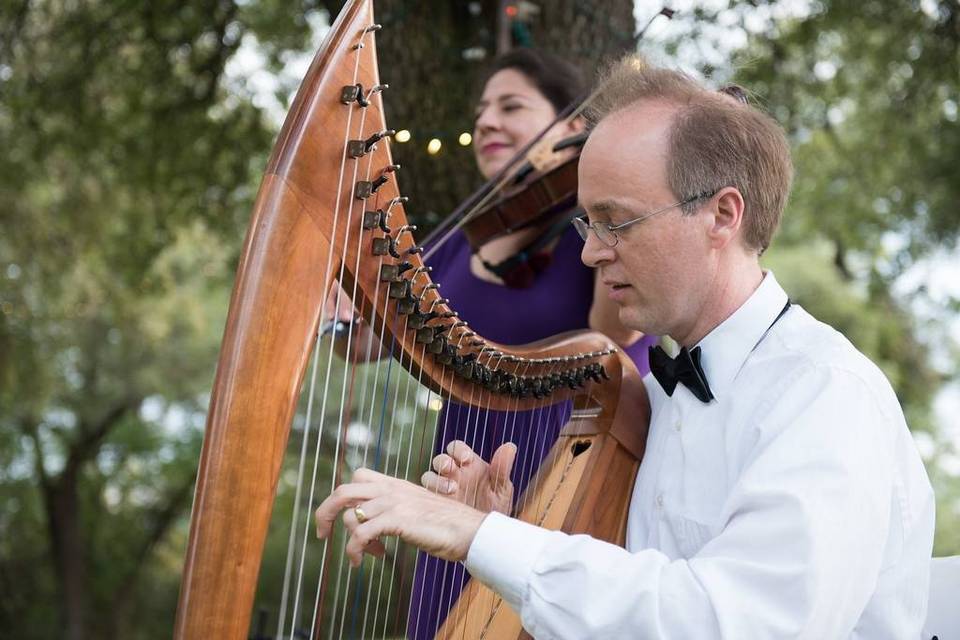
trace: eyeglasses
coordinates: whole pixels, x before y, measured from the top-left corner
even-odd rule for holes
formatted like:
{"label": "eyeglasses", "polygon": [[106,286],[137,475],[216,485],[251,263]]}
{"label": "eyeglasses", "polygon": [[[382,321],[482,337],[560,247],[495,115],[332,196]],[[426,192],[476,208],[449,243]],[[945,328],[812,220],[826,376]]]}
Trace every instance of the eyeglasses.
{"label": "eyeglasses", "polygon": [[573,218],[572,223],[584,241],[588,240],[588,233],[591,228],[600,241],[611,248],[619,243],[619,236],[617,232],[629,226],[646,220],[654,216],[674,208],[683,206],[716,195],[716,191],[706,192],[675,203],[628,221],[615,225],[605,222],[588,222],[585,215]]}

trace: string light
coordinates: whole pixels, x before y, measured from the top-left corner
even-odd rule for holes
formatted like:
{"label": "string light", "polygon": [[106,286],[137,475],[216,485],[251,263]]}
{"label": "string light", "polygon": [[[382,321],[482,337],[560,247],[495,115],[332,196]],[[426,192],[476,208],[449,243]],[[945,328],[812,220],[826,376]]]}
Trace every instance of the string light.
{"label": "string light", "polygon": [[434,155],[438,153],[442,146],[442,141],[438,138],[432,138],[427,145],[427,151],[430,155]]}
{"label": "string light", "polygon": [[399,143],[403,143],[408,142],[411,138],[411,134],[409,130],[403,129],[395,133],[394,140]]}
{"label": "string light", "polygon": [[472,142],[472,135],[468,132],[464,132],[459,135],[458,141],[461,146],[469,146]]}

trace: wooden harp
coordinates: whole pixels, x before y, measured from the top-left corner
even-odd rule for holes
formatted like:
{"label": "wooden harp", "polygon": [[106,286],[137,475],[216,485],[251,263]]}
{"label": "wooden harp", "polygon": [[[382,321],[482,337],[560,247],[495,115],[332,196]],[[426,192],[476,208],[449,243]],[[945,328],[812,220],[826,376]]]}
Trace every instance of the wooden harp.
{"label": "wooden harp", "polygon": [[[211,401],[198,475],[174,635],[181,640],[240,639],[249,637],[258,572],[291,423],[317,336],[321,309],[332,281],[339,280],[383,343],[391,343],[395,359],[437,397],[469,403],[481,397],[486,408],[520,411],[543,405],[543,396],[573,402],[572,416],[529,489],[518,517],[552,528],[581,533],[622,544],[632,484],[645,446],[650,407],[635,367],[604,335],[584,331],[520,347],[498,345],[471,333],[431,284],[408,227],[387,142],[377,137],[386,130],[376,58],[375,31],[371,0],[348,1],[311,65],[279,135],[257,197],[236,278]],[[524,635],[518,617],[484,586],[472,580],[436,637],[515,639]],[[321,605],[317,605],[310,637],[327,637]],[[403,628],[384,629],[391,638],[404,634]]]}

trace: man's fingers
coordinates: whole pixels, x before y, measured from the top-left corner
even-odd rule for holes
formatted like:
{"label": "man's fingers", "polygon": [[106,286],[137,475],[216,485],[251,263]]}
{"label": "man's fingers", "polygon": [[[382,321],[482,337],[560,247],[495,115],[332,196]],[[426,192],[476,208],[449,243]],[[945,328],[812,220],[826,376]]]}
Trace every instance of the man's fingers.
{"label": "man's fingers", "polygon": [[440,474],[449,474],[450,472],[455,470],[456,463],[452,457],[446,454],[442,453],[435,456],[432,461],[432,466],[433,470]]}
{"label": "man's fingers", "polygon": [[511,482],[510,478],[512,469],[517,453],[517,446],[509,442],[500,446],[494,454],[491,460],[489,472],[491,485],[495,491],[500,492],[508,488]]}
{"label": "man's fingers", "polygon": [[368,521],[363,524],[358,525],[352,529],[352,534],[347,543],[345,551],[351,562],[352,566],[357,567],[362,560],[363,554],[366,553],[379,557],[383,556],[385,552],[385,546],[380,542],[378,534],[379,526],[372,521]]}
{"label": "man's fingers", "polygon": [[342,511],[347,508],[378,496],[382,491],[383,486],[362,478],[369,478],[368,474],[382,475],[366,469],[359,469],[354,475],[354,482],[341,485],[329,496],[324,500],[315,512],[315,518],[317,537],[322,539],[328,537],[332,530],[335,520]]}
{"label": "man's fingers", "polygon": [[447,446],[446,451],[455,462],[461,466],[466,464],[478,457],[466,443],[460,440],[452,440]]}
{"label": "man's fingers", "polygon": [[456,481],[442,477],[432,471],[428,471],[423,474],[421,478],[421,485],[425,488],[435,493],[446,495],[452,494],[456,492],[458,486]]}
{"label": "man's fingers", "polygon": [[371,483],[380,481],[395,482],[398,480],[394,478],[367,468],[358,468],[353,474],[351,478],[351,483]]}

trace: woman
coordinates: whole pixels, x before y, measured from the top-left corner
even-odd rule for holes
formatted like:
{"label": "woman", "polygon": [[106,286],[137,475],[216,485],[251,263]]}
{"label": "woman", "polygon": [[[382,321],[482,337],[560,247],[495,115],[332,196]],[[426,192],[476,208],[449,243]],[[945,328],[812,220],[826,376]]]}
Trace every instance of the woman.
{"label": "woman", "polygon": [[[647,349],[655,340],[621,326],[615,305],[604,292],[596,296],[597,277],[580,260],[582,241],[571,224],[555,225],[555,219],[497,238],[473,252],[464,234],[458,230],[434,250],[427,263],[433,267],[432,279],[442,284],[443,294],[475,333],[502,344],[525,344],[567,331],[588,327],[605,333],[626,349],[644,376],[648,372]],[[473,140],[477,166],[484,178],[492,178],[529,142],[584,91],[577,69],[553,56],[528,49],[517,49],[495,60],[485,80],[476,111]],[[519,497],[552,445],[570,412],[566,405],[553,405],[543,411],[508,415],[502,412],[472,410],[450,401],[439,419],[434,453],[440,453],[453,440],[462,440],[486,460],[505,441],[518,445],[511,478]],[[407,633],[412,638],[433,638],[467,579],[462,566],[423,555],[419,556]],[[558,123],[548,135],[563,137],[581,132],[585,124],[579,119]],[[523,251],[532,245],[542,246],[538,253]]]}

